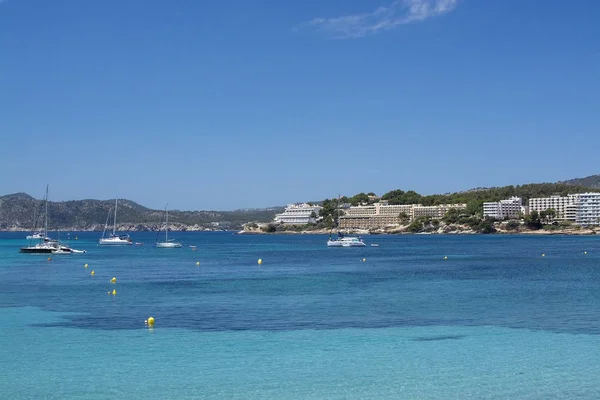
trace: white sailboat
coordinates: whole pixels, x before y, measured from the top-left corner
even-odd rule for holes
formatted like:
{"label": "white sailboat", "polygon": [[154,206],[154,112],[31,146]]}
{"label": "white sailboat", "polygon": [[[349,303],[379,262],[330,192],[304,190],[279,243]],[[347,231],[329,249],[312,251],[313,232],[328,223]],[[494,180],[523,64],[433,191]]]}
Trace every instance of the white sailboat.
{"label": "white sailboat", "polygon": [[[180,248],[182,247],[181,243],[176,242],[168,239],[168,233],[169,229],[168,220],[168,203],[165,209],[166,220],[165,225],[165,241],[163,242],[156,242],[155,245],[156,248]],[[157,240],[160,233],[160,228],[157,234]]]}
{"label": "white sailboat", "polygon": [[108,221],[110,214],[110,210],[106,220],[105,226],[102,237],[99,241],[99,245],[112,245],[116,246],[131,245],[133,244],[131,238],[127,235],[117,235],[116,232],[117,208],[118,204],[118,199],[115,199],[115,207],[113,225],[112,234],[106,238],[106,232]]}
{"label": "white sailboat", "polygon": [[328,247],[365,247],[366,245],[361,237],[347,235],[343,234],[339,229],[339,213],[340,199],[338,196],[337,212],[336,225],[338,229],[337,237],[332,237],[331,232],[327,244]]}
{"label": "white sailboat", "polygon": [[75,250],[57,240],[51,239],[48,236],[48,184],[46,188],[45,200],[44,232],[37,238],[40,242],[34,245],[30,245],[19,249],[20,253],[40,254],[62,254],[85,253],[85,250]]}

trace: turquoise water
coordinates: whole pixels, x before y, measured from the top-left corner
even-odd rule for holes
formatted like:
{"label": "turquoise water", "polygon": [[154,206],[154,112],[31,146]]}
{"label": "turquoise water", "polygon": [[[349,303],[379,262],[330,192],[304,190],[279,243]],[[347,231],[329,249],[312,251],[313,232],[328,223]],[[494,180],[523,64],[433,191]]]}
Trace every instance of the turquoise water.
{"label": "turquoise water", "polygon": [[[128,248],[96,247],[97,234],[79,233],[71,246],[88,250],[87,254],[52,257],[18,254],[18,247],[24,244],[23,234],[2,233],[0,237],[0,397],[14,399],[105,399],[150,397],[160,399],[363,399],[367,398],[448,399],[598,399],[600,394],[597,383],[600,369],[600,237],[452,236],[369,236],[366,240],[381,246],[358,249],[326,249],[324,236],[238,236],[227,233],[173,233],[185,244],[183,249],[155,249],[150,246],[156,235],[136,233],[133,239],[147,244]],[[151,330],[143,322],[151,314],[157,321]],[[106,294],[116,288],[117,296]]]}

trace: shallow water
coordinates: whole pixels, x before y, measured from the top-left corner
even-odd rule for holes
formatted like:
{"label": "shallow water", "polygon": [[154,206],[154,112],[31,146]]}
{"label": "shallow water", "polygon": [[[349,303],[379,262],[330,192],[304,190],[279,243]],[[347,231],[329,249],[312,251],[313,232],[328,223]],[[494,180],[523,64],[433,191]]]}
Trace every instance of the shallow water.
{"label": "shallow water", "polygon": [[[135,232],[132,236],[146,245],[114,249],[96,246],[97,233],[71,233],[71,246],[87,250],[87,254],[52,257],[18,254],[18,247],[26,243],[21,233],[1,233],[0,238],[0,357],[3,373],[0,377],[0,390],[11,399],[48,398],[193,398],[318,399],[411,398],[426,399],[565,398],[600,399],[596,383],[600,368],[600,237],[458,236],[413,235],[365,237],[367,242],[381,245],[359,249],[327,249],[325,236],[239,236],[228,233],[173,233],[185,246],[181,249],[156,249],[151,246],[156,234]],[[154,329],[148,329],[143,321],[151,315],[157,320]],[[106,294],[116,288],[117,296]]]}

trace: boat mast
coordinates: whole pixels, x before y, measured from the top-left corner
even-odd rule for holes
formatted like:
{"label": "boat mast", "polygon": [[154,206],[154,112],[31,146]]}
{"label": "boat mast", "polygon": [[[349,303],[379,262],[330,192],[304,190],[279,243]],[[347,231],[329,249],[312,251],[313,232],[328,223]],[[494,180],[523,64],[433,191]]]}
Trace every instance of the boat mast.
{"label": "boat mast", "polygon": [[44,240],[48,237],[47,233],[48,225],[48,189],[49,185],[47,184],[46,190],[45,201],[45,221],[44,236]]}
{"label": "boat mast", "polygon": [[168,231],[169,227],[168,222],[168,202],[165,208],[166,214],[166,219],[165,236],[165,242],[168,242]]}
{"label": "boat mast", "polygon": [[115,208],[114,219],[113,228],[113,232],[112,236],[114,237],[115,236],[116,226],[117,207],[117,203],[118,199],[115,199]]}

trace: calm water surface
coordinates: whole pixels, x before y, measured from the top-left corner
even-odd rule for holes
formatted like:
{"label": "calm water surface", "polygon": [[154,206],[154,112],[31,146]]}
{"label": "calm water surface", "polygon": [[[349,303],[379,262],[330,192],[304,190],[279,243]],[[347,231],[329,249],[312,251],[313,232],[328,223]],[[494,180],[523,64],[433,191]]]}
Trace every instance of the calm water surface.
{"label": "calm water surface", "polygon": [[[221,398],[234,399],[354,399],[377,398],[446,399],[533,399],[600,399],[597,382],[600,368],[600,237],[458,236],[414,235],[398,236],[367,236],[365,241],[381,245],[359,249],[327,249],[325,236],[239,236],[228,233],[173,233],[185,246],[181,249],[153,249],[154,233],[134,233],[132,238],[146,245],[123,248],[97,247],[97,233],[70,233],[70,245],[87,250],[86,254],[51,257],[17,253],[26,242],[22,233],[0,233],[0,393],[11,399],[103,399],[151,397],[169,399]],[[154,329],[145,328],[144,321],[150,315],[157,319]],[[106,294],[116,288],[117,296]]]}

